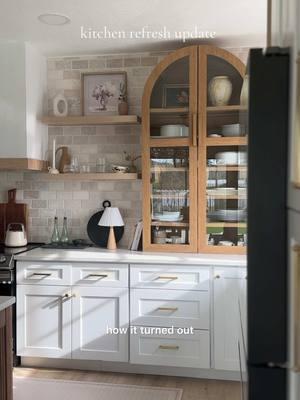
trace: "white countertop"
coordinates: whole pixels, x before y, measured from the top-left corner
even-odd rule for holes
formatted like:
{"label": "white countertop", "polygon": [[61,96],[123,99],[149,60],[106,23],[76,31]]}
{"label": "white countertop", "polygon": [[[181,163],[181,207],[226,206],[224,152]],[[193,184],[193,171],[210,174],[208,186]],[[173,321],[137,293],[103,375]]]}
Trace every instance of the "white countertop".
{"label": "white countertop", "polygon": [[4,310],[9,307],[15,303],[15,297],[9,296],[0,296],[0,312]]}
{"label": "white countertop", "polygon": [[72,262],[98,262],[138,264],[174,264],[183,265],[240,266],[246,266],[246,256],[240,255],[205,254],[197,253],[161,253],[132,251],[120,249],[115,250],[111,250],[96,248],[89,248],[82,250],[60,250],[38,248],[16,256],[15,259],[21,261],[46,261],[53,262],[57,261]]}

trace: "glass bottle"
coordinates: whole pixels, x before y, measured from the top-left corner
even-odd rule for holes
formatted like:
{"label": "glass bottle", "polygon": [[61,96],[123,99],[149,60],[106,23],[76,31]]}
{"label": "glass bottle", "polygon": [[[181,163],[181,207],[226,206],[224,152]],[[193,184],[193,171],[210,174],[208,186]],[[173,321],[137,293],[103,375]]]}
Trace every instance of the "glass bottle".
{"label": "glass bottle", "polygon": [[63,224],[62,232],[60,237],[60,241],[61,243],[65,243],[65,244],[69,242],[69,237],[67,225],[67,217],[64,217]]}
{"label": "glass bottle", "polygon": [[54,219],[54,224],[53,231],[51,239],[51,243],[59,243],[60,241],[60,239],[58,227],[58,219],[56,216]]}

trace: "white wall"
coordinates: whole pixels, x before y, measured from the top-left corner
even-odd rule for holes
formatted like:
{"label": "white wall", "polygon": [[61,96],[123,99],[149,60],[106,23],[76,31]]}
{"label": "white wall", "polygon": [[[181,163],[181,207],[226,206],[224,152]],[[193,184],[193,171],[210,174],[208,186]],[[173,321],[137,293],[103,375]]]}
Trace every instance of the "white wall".
{"label": "white wall", "polygon": [[26,117],[25,112],[26,100],[25,91],[26,93],[25,80],[25,47],[23,43],[11,42],[0,42],[0,129],[0,157],[26,157],[26,138],[25,127]]}
{"label": "white wall", "polygon": [[47,67],[46,58],[39,53],[31,44],[26,43],[25,48],[26,82],[26,126],[27,148],[27,157],[30,158],[43,160],[47,158],[48,131],[47,126],[38,121],[38,118],[45,114],[47,109]]}

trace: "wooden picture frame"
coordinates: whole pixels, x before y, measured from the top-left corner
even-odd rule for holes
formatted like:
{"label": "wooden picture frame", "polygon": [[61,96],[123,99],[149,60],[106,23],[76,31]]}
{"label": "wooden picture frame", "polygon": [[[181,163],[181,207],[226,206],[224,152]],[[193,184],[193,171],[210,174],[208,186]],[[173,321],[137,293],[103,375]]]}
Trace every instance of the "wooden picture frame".
{"label": "wooden picture frame", "polygon": [[100,72],[90,72],[81,74],[81,113],[83,116],[92,115],[96,116],[103,115],[118,115],[118,109],[119,97],[122,93],[125,97],[127,94],[127,75],[125,71],[104,71]]}
{"label": "wooden picture frame", "polygon": [[[172,108],[185,107],[189,107],[189,95],[190,87],[189,83],[185,83],[187,84],[165,84],[163,87],[163,104],[162,104],[164,108]],[[178,100],[176,100],[176,95],[179,96],[181,91],[182,92],[187,92],[187,101],[185,102],[181,102]]]}

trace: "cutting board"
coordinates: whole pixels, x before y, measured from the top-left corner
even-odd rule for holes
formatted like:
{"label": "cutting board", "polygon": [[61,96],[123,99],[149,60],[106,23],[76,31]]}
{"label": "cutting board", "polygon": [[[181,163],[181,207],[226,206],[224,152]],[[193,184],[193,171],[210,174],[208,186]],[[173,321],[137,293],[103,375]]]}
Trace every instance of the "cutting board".
{"label": "cutting board", "polygon": [[8,203],[0,203],[0,243],[3,243],[5,239],[5,235],[8,224],[13,223],[20,223],[24,224],[26,232],[28,225],[28,208],[27,204],[20,203],[16,203],[16,189],[8,190]]}

